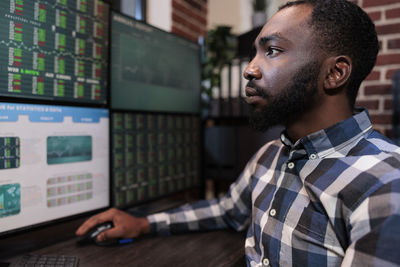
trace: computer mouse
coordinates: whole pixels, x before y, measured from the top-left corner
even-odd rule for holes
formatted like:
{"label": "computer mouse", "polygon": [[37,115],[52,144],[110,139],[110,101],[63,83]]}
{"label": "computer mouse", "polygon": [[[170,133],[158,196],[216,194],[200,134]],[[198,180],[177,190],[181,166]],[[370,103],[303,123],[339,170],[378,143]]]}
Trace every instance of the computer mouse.
{"label": "computer mouse", "polygon": [[108,221],[103,223],[99,224],[92,228],[85,234],[84,235],[79,237],[77,242],[79,245],[94,244],[92,243],[99,245],[107,245],[112,244],[116,242],[116,240],[107,241],[103,242],[98,242],[97,240],[97,236],[101,233],[107,230],[112,228],[114,226],[112,222]]}

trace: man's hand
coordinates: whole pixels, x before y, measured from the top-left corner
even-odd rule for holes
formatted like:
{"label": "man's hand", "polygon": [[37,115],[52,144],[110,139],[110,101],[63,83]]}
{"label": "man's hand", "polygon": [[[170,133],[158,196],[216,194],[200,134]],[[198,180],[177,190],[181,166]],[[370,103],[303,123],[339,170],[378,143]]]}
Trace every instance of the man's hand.
{"label": "man's hand", "polygon": [[113,221],[114,227],[98,235],[97,240],[98,242],[102,242],[108,240],[118,238],[133,238],[150,232],[150,226],[149,221],[145,218],[140,218],[129,215],[129,214],[111,207],[111,209],[93,216],[86,221],[77,229],[76,234],[80,236],[85,234],[89,230],[95,226],[104,222]]}

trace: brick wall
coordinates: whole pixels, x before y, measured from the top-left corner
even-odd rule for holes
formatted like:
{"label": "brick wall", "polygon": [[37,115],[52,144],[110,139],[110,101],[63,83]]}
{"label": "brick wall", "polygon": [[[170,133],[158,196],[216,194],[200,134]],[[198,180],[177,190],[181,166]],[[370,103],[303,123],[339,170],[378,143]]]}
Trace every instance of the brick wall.
{"label": "brick wall", "polygon": [[197,42],[199,36],[205,37],[207,33],[207,0],[172,0],[172,32],[187,39]]}
{"label": "brick wall", "polygon": [[358,96],[358,105],[367,107],[369,109],[374,128],[389,137],[392,136],[392,80],[395,70],[400,70],[400,0],[353,0],[368,13],[375,24],[380,44],[380,50],[375,68],[363,83]]}

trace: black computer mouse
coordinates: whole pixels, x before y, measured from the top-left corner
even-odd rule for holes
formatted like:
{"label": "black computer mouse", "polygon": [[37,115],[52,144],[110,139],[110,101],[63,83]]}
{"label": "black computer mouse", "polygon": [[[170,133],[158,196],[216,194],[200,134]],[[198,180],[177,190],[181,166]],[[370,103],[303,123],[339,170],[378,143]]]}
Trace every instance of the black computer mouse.
{"label": "black computer mouse", "polygon": [[97,225],[91,229],[85,234],[84,235],[79,237],[77,242],[79,245],[94,244],[92,243],[99,245],[108,245],[113,244],[117,241],[114,240],[102,242],[98,242],[97,240],[97,236],[101,233],[107,230],[112,228],[114,226],[112,222],[108,221]]}

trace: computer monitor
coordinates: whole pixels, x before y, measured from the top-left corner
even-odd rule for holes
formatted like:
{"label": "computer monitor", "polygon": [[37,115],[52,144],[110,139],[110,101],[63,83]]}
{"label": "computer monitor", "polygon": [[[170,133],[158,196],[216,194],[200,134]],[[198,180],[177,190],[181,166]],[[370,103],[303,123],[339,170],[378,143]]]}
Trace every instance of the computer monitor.
{"label": "computer monitor", "polygon": [[0,235],[6,234],[40,224],[51,222],[55,220],[107,207],[110,203],[109,196],[109,157],[110,153],[109,144],[109,109],[98,108],[76,107],[32,104],[0,103]]}
{"label": "computer monitor", "polygon": [[200,46],[192,42],[116,12],[111,12],[111,25],[111,109],[112,191],[112,205],[123,208],[128,207],[160,198],[172,196],[176,193],[199,185],[200,159],[200,97],[201,75]]}
{"label": "computer monitor", "polygon": [[8,0],[0,2],[0,96],[11,98],[27,98],[84,103],[103,104],[107,102],[108,55],[108,38],[109,5],[100,0]]}
{"label": "computer monitor", "polygon": [[195,43],[156,28],[118,13],[112,11],[111,19],[111,108],[118,109],[142,111],[180,113],[200,113],[200,108],[201,64],[200,59],[200,46]]}
{"label": "computer monitor", "polygon": [[163,197],[171,196],[175,193],[199,186],[200,158],[200,120],[199,116],[187,114],[174,114],[139,112],[119,112],[112,112],[112,196],[112,205],[119,207],[128,207]]}

